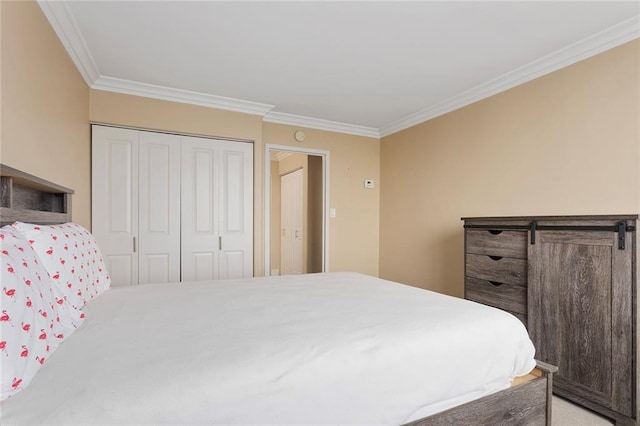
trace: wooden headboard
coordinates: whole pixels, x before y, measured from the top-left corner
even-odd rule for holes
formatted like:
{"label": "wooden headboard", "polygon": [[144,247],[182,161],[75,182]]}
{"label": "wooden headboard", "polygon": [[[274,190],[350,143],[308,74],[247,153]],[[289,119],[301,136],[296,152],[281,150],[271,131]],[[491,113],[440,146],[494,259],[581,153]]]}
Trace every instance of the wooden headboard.
{"label": "wooden headboard", "polygon": [[5,225],[18,221],[40,224],[57,224],[71,221],[71,196],[75,191],[5,165],[0,164],[0,224]]}

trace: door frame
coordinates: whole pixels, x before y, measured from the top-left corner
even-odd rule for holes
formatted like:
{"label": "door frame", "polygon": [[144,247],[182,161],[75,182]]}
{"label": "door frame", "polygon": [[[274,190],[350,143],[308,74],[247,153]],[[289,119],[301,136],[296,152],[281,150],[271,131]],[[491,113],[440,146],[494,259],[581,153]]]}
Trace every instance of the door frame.
{"label": "door frame", "polygon": [[264,203],[265,207],[264,212],[264,266],[265,276],[270,276],[271,273],[270,254],[271,200],[271,168],[270,164],[271,160],[271,151],[278,151],[317,156],[322,157],[323,186],[322,191],[322,208],[323,218],[322,222],[323,226],[322,232],[323,238],[322,262],[323,272],[329,272],[329,189],[330,175],[329,177],[330,152],[326,150],[322,150],[274,144],[265,144],[264,187]]}

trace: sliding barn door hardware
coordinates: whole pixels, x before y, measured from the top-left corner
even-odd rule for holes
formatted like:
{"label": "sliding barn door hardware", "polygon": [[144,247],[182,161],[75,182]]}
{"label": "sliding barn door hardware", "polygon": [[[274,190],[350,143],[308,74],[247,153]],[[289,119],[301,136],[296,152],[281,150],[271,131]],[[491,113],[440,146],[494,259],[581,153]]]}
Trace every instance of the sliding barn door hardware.
{"label": "sliding barn door hardware", "polygon": [[530,244],[533,245],[534,245],[536,241],[536,237],[537,223],[536,221],[532,221],[530,225]]}
{"label": "sliding barn door hardware", "polygon": [[626,228],[626,223],[621,221],[622,222],[618,222],[618,247],[620,250],[624,250],[625,248]]}
{"label": "sliding barn door hardware", "polygon": [[528,225],[487,225],[465,224],[463,228],[472,229],[485,229],[490,231],[515,230],[527,230],[530,234],[530,244],[534,245],[536,242],[536,231],[586,231],[609,232],[616,232],[618,235],[618,249],[623,250],[626,248],[626,233],[636,231],[635,226],[627,225],[625,221],[621,221],[614,225],[579,225],[575,226],[565,225],[538,225],[537,221],[533,221]]}

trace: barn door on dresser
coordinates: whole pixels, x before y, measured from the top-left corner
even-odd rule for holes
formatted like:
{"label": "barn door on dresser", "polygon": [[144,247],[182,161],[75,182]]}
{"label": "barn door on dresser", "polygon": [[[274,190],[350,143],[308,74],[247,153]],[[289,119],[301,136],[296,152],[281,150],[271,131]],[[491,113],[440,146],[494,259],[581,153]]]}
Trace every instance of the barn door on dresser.
{"label": "barn door on dresser", "polygon": [[558,372],[554,377],[554,391],[564,396],[563,390],[586,400],[595,402],[627,416],[632,413],[632,339],[631,318],[632,283],[631,268],[633,245],[629,241],[624,249],[619,249],[616,232],[576,231],[537,231],[535,244],[530,244],[528,250],[529,272],[528,294],[529,330],[536,349],[536,359],[559,366]]}
{"label": "barn door on dresser", "polygon": [[181,248],[183,281],[252,277],[253,273],[253,145],[248,143],[223,141],[192,137],[181,137],[182,181],[182,241]]}

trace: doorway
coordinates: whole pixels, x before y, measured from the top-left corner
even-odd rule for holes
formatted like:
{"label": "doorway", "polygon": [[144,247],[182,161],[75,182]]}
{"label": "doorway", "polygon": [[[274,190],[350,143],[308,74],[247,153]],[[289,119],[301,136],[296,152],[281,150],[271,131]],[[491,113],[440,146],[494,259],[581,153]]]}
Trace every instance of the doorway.
{"label": "doorway", "polygon": [[312,273],[328,271],[327,233],[328,165],[328,151],[304,150],[292,147],[267,145],[265,163],[265,275],[286,275]]}

